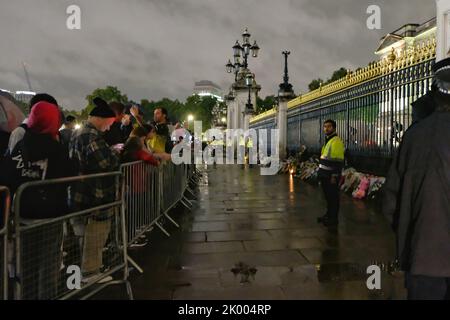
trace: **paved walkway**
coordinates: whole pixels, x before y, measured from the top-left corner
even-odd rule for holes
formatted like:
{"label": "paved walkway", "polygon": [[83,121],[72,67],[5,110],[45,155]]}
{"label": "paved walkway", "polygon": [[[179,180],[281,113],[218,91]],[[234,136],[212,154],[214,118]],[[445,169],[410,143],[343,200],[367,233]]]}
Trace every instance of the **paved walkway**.
{"label": "paved walkway", "polygon": [[181,231],[171,227],[172,238],[166,238],[157,230],[151,233],[150,244],[144,248],[135,249],[130,252],[146,271],[142,276],[133,271],[132,285],[136,299],[402,299],[405,295],[401,277],[382,273],[382,290],[369,291],[366,286],[366,267],[376,262],[393,261],[395,249],[394,236],[383,216],[375,211],[367,202],[354,200],[347,196],[342,196],[341,223],[338,229],[328,229],[317,224],[316,218],[324,213],[324,202],[320,189],[287,175],[261,176],[258,168],[243,168],[239,166],[218,166],[205,169],[198,195],[199,199],[192,213],[180,212],[174,215],[182,225]]}

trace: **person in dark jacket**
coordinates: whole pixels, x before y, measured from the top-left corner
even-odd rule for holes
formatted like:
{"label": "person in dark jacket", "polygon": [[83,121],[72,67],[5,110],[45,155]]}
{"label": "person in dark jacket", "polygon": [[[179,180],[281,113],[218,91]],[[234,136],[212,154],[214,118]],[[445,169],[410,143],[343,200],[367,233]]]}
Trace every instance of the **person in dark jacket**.
{"label": "person in dark jacket", "polygon": [[[7,156],[1,180],[8,186],[12,194],[18,197],[17,190],[25,182],[59,178],[74,175],[73,168],[63,147],[58,141],[58,131],[60,124],[60,112],[56,105],[46,102],[39,102],[33,106],[28,120],[27,127],[23,139],[16,144],[11,154]],[[21,233],[21,244],[22,268],[19,270],[22,282],[22,299],[52,299],[57,297],[57,287],[61,257],[61,249],[63,229],[62,222],[54,222],[30,229]],[[59,184],[51,186],[26,188],[22,193],[20,200],[16,200],[14,210],[19,210],[20,221],[15,222],[27,225],[46,221],[46,219],[56,218],[68,213],[67,188]]]}
{"label": "person in dark jacket", "polygon": [[431,90],[411,104],[412,108],[412,123],[414,124],[424,119],[430,115],[435,111],[436,107],[435,95],[438,90],[435,82],[433,82]]}
{"label": "person in dark jacket", "polygon": [[112,146],[125,143],[128,137],[122,127],[122,120],[124,117],[125,106],[121,103],[117,102],[110,102],[109,106],[115,114],[115,120],[108,131],[105,131],[104,138],[108,145]]}
{"label": "person in dark jacket", "polygon": [[67,154],[69,151],[69,145],[73,131],[74,131],[76,122],[76,118],[72,115],[68,115],[65,119],[65,121],[63,127],[59,132],[60,137],[60,141],[67,151]]}
{"label": "person in dark jacket", "polygon": [[418,122],[405,133],[402,143],[393,162],[386,182],[384,198],[384,213],[392,220],[392,224],[397,236],[397,253],[401,268],[406,274],[406,284],[409,299],[441,299],[450,298],[450,142],[450,69],[445,68],[450,65],[450,58],[437,63],[433,68],[438,87],[436,94],[436,110],[430,115]]}

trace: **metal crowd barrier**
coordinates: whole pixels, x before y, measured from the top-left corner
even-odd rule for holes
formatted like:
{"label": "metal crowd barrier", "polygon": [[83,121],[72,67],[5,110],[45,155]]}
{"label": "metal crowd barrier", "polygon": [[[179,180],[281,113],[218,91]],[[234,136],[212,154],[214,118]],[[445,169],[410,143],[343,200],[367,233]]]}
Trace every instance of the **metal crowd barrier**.
{"label": "metal crowd barrier", "polygon": [[180,202],[189,209],[193,206],[184,194],[188,188],[188,165],[176,165],[171,162],[164,162],[158,168],[141,162],[133,162],[121,165],[121,170],[124,176],[125,186],[126,219],[128,235],[127,234],[128,243],[133,244],[146,232],[156,226],[169,237],[170,235],[160,222],[161,218],[165,217],[176,226],[179,227],[177,223],[170,217],[168,213],[174,206]]}
{"label": "metal crowd barrier", "polygon": [[[144,272],[128,255],[128,246],[134,243],[156,224],[166,235],[171,236],[163,227],[160,220],[166,218],[178,227],[177,223],[167,214],[178,202],[190,209],[192,204],[184,193],[189,193],[195,198],[194,193],[188,184],[196,184],[200,175],[196,170],[194,165],[175,165],[171,162],[165,163],[158,167],[153,167],[142,162],[135,162],[122,165],[120,171],[116,172],[29,182],[20,186],[16,192],[13,203],[13,215],[9,217],[10,198],[8,188],[0,186],[0,196],[5,194],[5,200],[0,207],[4,218],[0,226],[1,268],[0,287],[3,299],[8,299],[8,281],[14,289],[14,299],[30,299],[34,300],[67,299],[74,297],[86,299],[99,292],[107,286],[115,284],[125,284],[128,296],[132,299],[132,292],[128,278],[130,262],[139,272]],[[80,183],[84,183],[95,179],[108,179],[115,188],[115,198],[103,204],[73,212],[66,213],[55,218],[41,219],[24,219],[21,214],[29,204],[25,201],[28,195],[45,194],[45,188],[66,190],[68,204],[73,193],[67,191]],[[118,280],[110,281],[111,276],[116,275],[120,272],[124,273]],[[11,280],[9,278],[8,263],[13,267]],[[9,252],[14,257],[8,261]],[[12,229],[8,230],[8,225],[13,225]]]}
{"label": "metal crowd barrier", "polygon": [[2,186],[0,186],[0,226],[0,248],[1,252],[0,257],[0,300],[7,300],[8,296],[8,225],[9,217],[10,201],[10,197],[9,188]]}
{"label": "metal crowd barrier", "polygon": [[126,212],[125,216],[127,228],[127,239],[129,245],[134,243],[157,222],[160,216],[161,208],[159,193],[159,186],[160,176],[158,168],[139,161],[139,162],[126,163],[121,166],[121,171],[123,175],[125,183],[125,206]]}
{"label": "metal crowd barrier", "polygon": [[[14,203],[15,275],[15,299],[47,300],[52,299],[66,299],[86,293],[80,298],[85,299],[92,296],[107,286],[114,284],[125,284],[128,295],[132,299],[131,287],[128,278],[127,244],[124,208],[124,186],[121,172],[98,174],[58,179],[28,182],[20,186],[15,194]],[[115,184],[115,197],[106,203],[74,212],[55,218],[35,220],[23,219],[20,210],[24,207],[23,198],[31,189],[34,195],[46,188],[72,188],[78,183],[85,183],[93,179],[104,179]],[[120,280],[110,281],[110,277],[120,271],[124,271]]]}

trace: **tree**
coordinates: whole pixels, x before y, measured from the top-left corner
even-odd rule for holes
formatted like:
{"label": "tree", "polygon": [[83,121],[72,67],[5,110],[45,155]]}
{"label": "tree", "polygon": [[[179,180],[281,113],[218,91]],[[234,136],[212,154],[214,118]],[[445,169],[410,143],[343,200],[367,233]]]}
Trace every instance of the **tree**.
{"label": "tree", "polygon": [[273,108],[273,107],[276,103],[276,97],[273,95],[269,95],[264,98],[264,100],[259,97],[257,97],[257,113],[259,114],[269,110]]}
{"label": "tree", "polygon": [[331,83],[340,79],[346,76],[348,72],[346,68],[342,67],[337,70],[333,72],[332,76],[328,80],[324,82],[323,80],[319,78],[312,81],[310,83],[308,86],[309,90],[312,91],[317,89],[320,87],[320,83],[324,84],[323,85]]}
{"label": "tree", "polygon": [[312,80],[308,86],[309,90],[311,91],[315,90],[319,88],[321,83],[323,83],[323,80],[319,78],[317,79]]}
{"label": "tree", "polygon": [[327,84],[338,80],[346,76],[348,71],[345,68],[341,67],[341,68],[333,72],[332,76],[327,82]]}
{"label": "tree", "polygon": [[116,87],[110,86],[105,87],[107,88],[100,88],[96,89],[89,95],[85,98],[88,102],[87,106],[83,109],[81,113],[81,117],[85,119],[89,114],[95,106],[94,106],[93,102],[94,98],[99,97],[103,99],[108,103],[114,101],[126,104],[128,103],[128,99],[127,95],[122,94],[120,90]]}

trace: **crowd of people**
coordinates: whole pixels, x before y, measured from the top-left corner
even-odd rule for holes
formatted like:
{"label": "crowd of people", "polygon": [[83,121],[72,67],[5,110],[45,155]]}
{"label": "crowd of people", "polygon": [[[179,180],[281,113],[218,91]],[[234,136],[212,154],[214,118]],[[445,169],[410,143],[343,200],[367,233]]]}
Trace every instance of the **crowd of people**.
{"label": "crowd of people", "polygon": [[[94,106],[87,119],[75,130],[76,118],[70,115],[65,118],[55,98],[47,94],[36,94],[31,100],[29,106],[29,114],[22,124],[12,131],[2,161],[0,175],[0,184],[8,187],[13,197],[21,185],[27,182],[67,177],[88,175],[118,171],[122,163],[140,161],[156,166],[171,159],[172,142],[166,108],[157,108],[154,112],[154,122],[145,122],[139,107],[134,105],[126,106],[118,102],[108,102],[98,97],[93,100]],[[80,216],[71,219],[69,223],[58,223],[47,226],[47,230],[36,228],[23,233],[22,238],[21,251],[23,255],[32,255],[32,259],[23,264],[21,279],[34,279],[39,289],[23,287],[22,298],[29,299],[48,299],[56,296],[58,274],[61,264],[62,246],[67,228],[79,239],[80,265],[84,281],[88,282],[92,278],[98,276],[102,267],[102,251],[110,234],[113,212],[112,208],[95,212],[88,217]],[[113,176],[101,178],[89,179],[65,185],[58,184],[39,187],[27,188],[22,192],[20,204],[20,223],[25,225],[63,216],[71,212],[77,212],[116,201],[116,186]],[[39,273],[45,269],[46,277],[39,277]]]}

